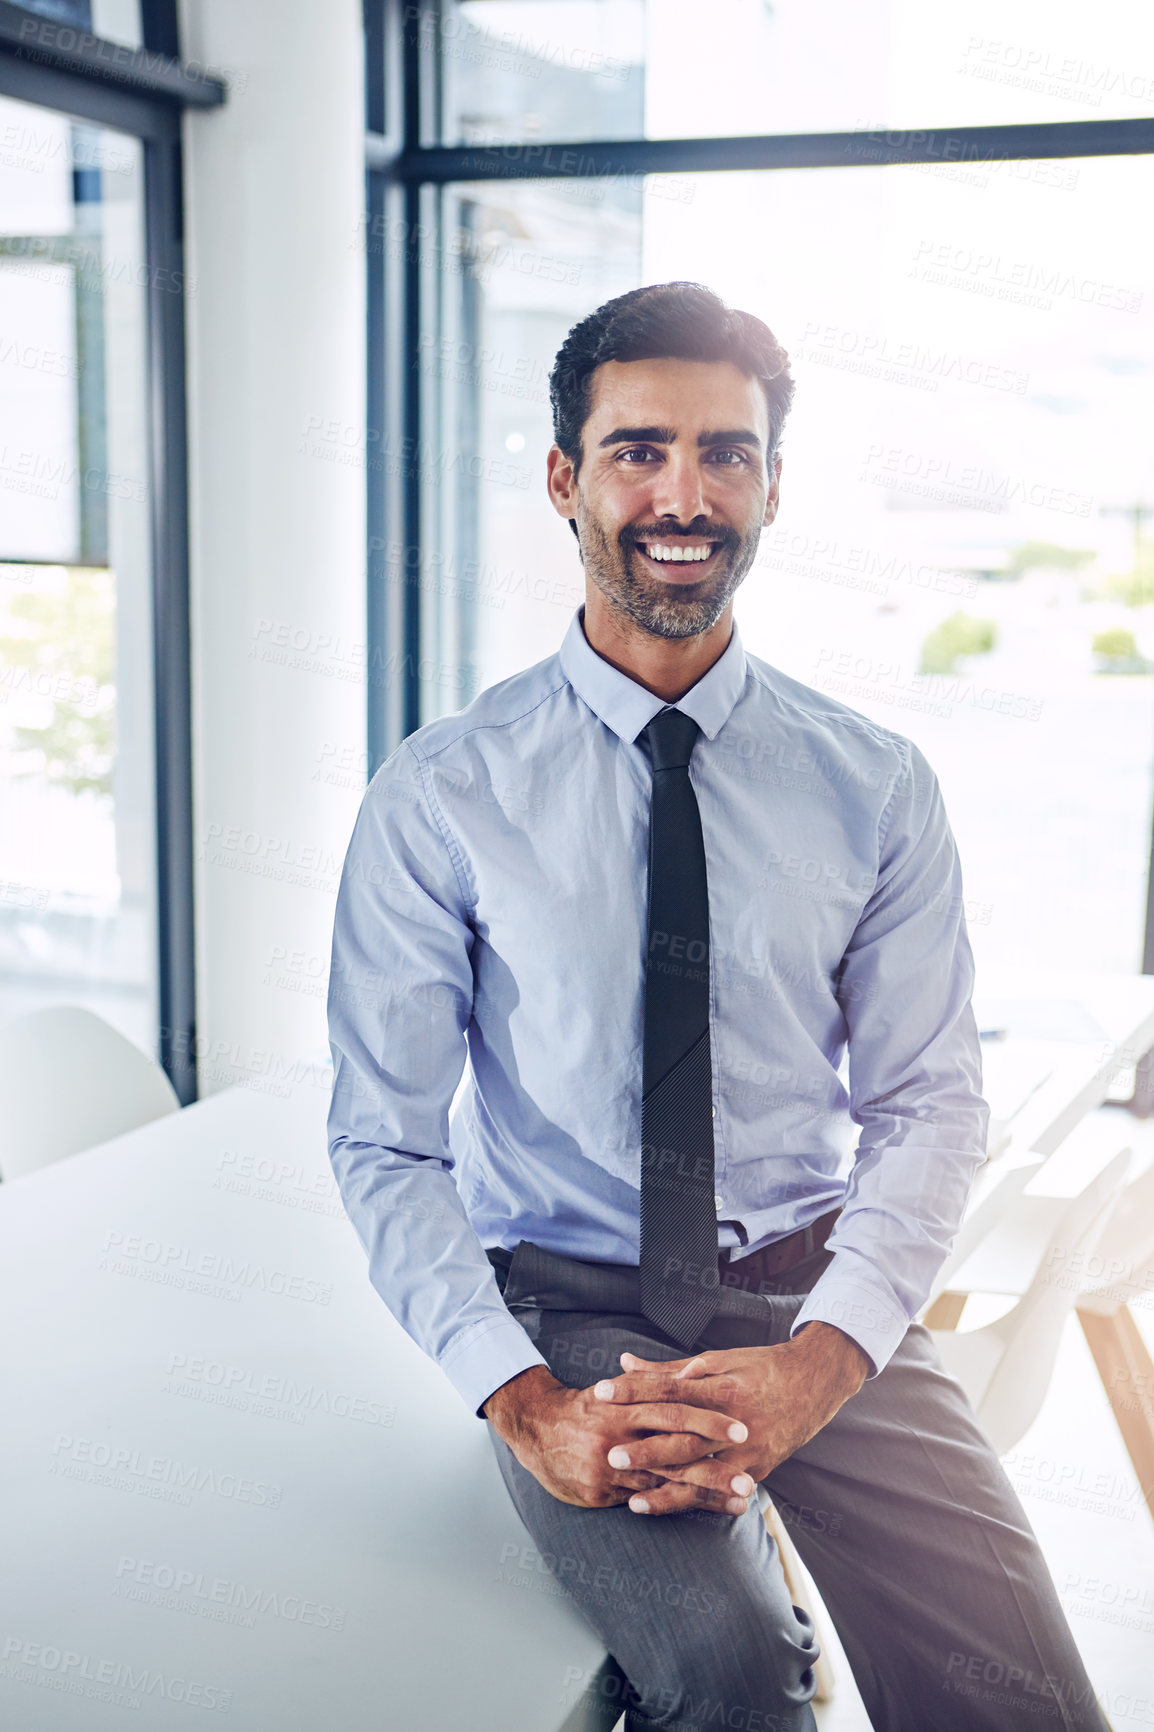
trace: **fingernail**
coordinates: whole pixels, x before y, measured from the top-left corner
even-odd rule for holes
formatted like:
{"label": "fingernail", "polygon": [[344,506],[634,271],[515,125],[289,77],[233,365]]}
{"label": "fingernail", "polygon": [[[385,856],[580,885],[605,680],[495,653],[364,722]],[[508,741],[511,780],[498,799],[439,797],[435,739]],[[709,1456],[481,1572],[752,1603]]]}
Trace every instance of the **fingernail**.
{"label": "fingernail", "polygon": [[731,1484],[732,1490],[743,1498],[748,1498],[753,1489],[753,1483],[749,1475],[739,1474],[732,1479]]}
{"label": "fingernail", "polygon": [[649,1504],[647,1500],[640,1496],[635,1495],[629,1499],[629,1508],[636,1513],[649,1513]]}
{"label": "fingernail", "polygon": [[606,1400],[613,1400],[614,1386],[612,1380],[601,1380],[595,1385],[594,1390],[595,1398]]}
{"label": "fingernail", "polygon": [[726,1506],[728,1513],[735,1515],[743,1515],[746,1511],[746,1503],[744,1499],[735,1497],[728,1500]]}
{"label": "fingernail", "polygon": [[616,1446],[609,1451],[607,1459],[610,1465],[616,1468],[629,1468],[631,1464],[628,1450],[622,1446]]}
{"label": "fingernail", "polygon": [[740,1443],[746,1441],[748,1434],[748,1427],[743,1423],[738,1421],[731,1424],[728,1429],[728,1435],[731,1440],[736,1443]]}

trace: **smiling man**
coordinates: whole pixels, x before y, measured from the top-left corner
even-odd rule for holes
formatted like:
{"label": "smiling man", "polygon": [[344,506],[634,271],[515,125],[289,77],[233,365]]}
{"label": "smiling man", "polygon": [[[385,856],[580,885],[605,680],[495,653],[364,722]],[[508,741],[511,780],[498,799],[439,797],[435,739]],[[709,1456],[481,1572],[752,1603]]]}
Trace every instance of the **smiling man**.
{"label": "smiling man", "polygon": [[[992,1450],[916,1316],[957,1228],[987,1132],[958,858],[934,774],[915,745],[743,651],[732,603],[778,506],[781,431],[794,392],[785,353],[765,325],[692,283],[641,288],[604,305],[570,331],[553,368],[549,498],[577,536],[587,593],[557,654],[412,735],[375,775],[363,801],[338,896],[329,1007],[335,1074],[329,1137],[332,1165],[382,1299],[488,1426],[506,1486],[534,1540],[620,1667],[628,1732],[718,1725],[788,1732],[813,1729],[815,1634],[791,1601],[754,1493],[763,1484],[789,1524],[841,1636],[873,1725],[888,1732],[974,1732],[1020,1726],[1027,1709],[1070,1729],[1105,1727],[1029,1524]],[[848,1177],[841,1156],[850,1124],[861,1131]],[[459,1113],[448,1114],[467,1056],[470,1067]]]}

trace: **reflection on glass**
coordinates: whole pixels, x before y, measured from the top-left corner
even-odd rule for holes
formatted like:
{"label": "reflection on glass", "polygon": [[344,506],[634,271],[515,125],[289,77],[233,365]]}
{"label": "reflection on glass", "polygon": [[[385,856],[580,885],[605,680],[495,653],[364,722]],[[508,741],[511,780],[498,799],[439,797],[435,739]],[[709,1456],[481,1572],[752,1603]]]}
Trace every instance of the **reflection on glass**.
{"label": "reflection on glass", "polygon": [[643,130],[642,67],[645,0],[458,0],[423,14],[420,26],[428,42],[438,47],[442,68],[442,119],[439,142],[454,144],[533,143],[539,140],[596,140],[638,136]]}
{"label": "reflection on glass", "polygon": [[156,1046],[154,837],[150,634],[151,630],[145,370],[146,269],[142,235],[142,163],[137,141],[25,104],[0,99],[0,131],[10,144],[0,164],[0,1019],[62,1001],[89,1005],[148,1050]]}
{"label": "reflection on glass", "polygon": [[[1145,158],[983,168],[871,169],[654,178],[621,221],[615,273],[596,223],[574,233],[584,272],[577,282],[525,288],[506,275],[475,282],[477,347],[469,376],[476,448],[493,462],[514,448],[529,478],[521,488],[482,478],[476,512],[478,582],[471,602],[478,683],[483,686],[555,650],[582,585],[573,540],[544,497],[544,457],[550,438],[545,375],[565,330],[612,291],[638,282],[696,278],[767,321],[789,349],[799,389],[785,436],[781,512],[739,594],[736,613],[749,651],[920,745],[938,772],[963,854],[970,933],[980,963],[1137,971],[1141,961],[1154,742],[1154,430],[1146,406],[1154,369],[1154,279],[1140,213],[1154,190],[1154,166]],[[537,182],[521,223],[535,246],[573,220],[566,187]]]}
{"label": "reflection on glass", "polygon": [[[469,144],[691,137],[1068,121],[1148,116],[1154,96],[1154,13],[1145,0],[1104,0],[1090,8],[1075,0],[967,0],[967,4],[925,4],[925,0],[823,0],[728,0],[722,9],[691,0],[459,0],[421,27],[443,45],[444,69],[442,142]],[[959,150],[947,160],[980,160],[980,149]]]}

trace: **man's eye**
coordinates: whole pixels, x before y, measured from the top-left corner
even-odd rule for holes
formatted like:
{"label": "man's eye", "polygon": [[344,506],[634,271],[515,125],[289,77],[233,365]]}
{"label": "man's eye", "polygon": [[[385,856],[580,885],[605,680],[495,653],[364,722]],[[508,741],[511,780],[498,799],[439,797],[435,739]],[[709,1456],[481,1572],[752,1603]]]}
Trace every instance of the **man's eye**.
{"label": "man's eye", "polygon": [[732,459],[736,462],[726,463],[721,466],[737,466],[747,462],[746,453],[736,448],[723,448],[713,453],[714,460],[722,458]]}
{"label": "man's eye", "polygon": [[618,453],[619,459],[631,461],[635,459],[645,461],[654,455],[647,447],[635,447],[625,449]]}

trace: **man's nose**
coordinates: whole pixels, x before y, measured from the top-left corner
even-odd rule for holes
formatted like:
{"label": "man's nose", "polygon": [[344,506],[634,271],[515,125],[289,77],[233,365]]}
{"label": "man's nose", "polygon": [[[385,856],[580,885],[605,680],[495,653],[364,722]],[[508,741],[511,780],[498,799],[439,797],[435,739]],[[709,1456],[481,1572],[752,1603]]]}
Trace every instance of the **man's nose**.
{"label": "man's nose", "polygon": [[660,471],[653,488],[652,503],[656,517],[673,517],[683,527],[699,516],[712,516],[712,509],[704,495],[700,468],[695,454],[671,455]]}

